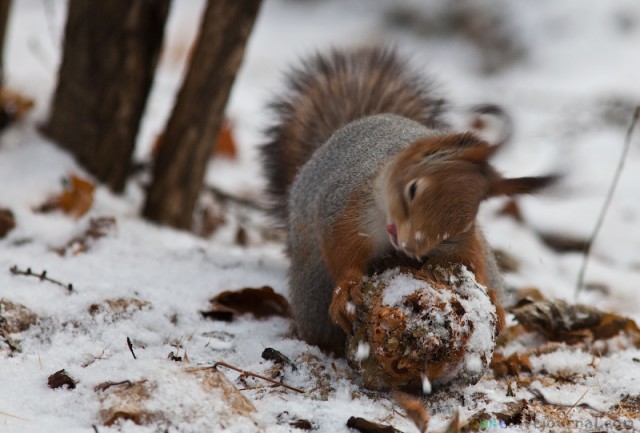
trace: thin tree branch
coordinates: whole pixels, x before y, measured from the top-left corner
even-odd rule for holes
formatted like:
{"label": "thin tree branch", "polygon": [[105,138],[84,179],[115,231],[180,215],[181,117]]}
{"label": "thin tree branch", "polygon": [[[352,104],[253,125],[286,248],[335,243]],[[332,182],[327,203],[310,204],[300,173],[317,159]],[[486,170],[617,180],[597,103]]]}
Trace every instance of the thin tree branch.
{"label": "thin tree branch", "polygon": [[218,366],[222,366],[252,377],[255,377],[266,381],[278,386],[284,387],[284,388],[303,394],[307,392],[304,390],[290,386],[281,382],[276,381],[267,377],[241,369],[226,363],[222,361],[219,361],[214,364],[212,368],[217,369]]}
{"label": "thin tree branch", "polygon": [[70,294],[73,290],[73,286],[71,283],[65,284],[57,280],[51,278],[47,276],[47,271],[43,270],[40,274],[34,273],[29,267],[25,270],[21,270],[15,265],[10,268],[10,272],[14,275],[19,275],[35,277],[43,281],[47,281],[51,283],[55,284],[66,289]]}
{"label": "thin tree branch", "polygon": [[640,106],[636,106],[628,129],[626,134],[624,146],[620,159],[607,195],[596,224],[587,244],[585,248],[581,267],[579,273],[574,297],[578,297],[583,287],[585,274],[590,254],[591,249],[600,230],[611,202],[627,156],[630,145],[633,132],[640,117]]}

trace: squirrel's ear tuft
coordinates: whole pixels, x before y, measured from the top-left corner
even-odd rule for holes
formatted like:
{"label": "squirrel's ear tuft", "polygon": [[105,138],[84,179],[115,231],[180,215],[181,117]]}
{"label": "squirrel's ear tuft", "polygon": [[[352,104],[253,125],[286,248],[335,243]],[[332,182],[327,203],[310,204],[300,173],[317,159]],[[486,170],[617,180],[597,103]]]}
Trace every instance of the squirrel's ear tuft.
{"label": "squirrel's ear tuft", "polygon": [[490,184],[489,196],[498,196],[505,195],[509,196],[519,194],[530,194],[555,184],[560,179],[560,175],[549,175],[545,176],[528,177],[512,178],[499,178]]}

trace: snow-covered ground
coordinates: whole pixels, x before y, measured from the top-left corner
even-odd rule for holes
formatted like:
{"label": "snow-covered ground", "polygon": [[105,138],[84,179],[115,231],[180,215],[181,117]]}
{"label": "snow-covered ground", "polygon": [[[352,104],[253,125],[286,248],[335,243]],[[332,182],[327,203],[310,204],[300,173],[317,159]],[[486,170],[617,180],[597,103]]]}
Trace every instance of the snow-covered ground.
{"label": "snow-covered ground", "polygon": [[[131,181],[122,197],[99,185],[92,210],[78,221],[60,213],[36,213],[33,209],[60,190],[60,179],[73,172],[87,176],[71,157],[36,131],[46,115],[56,76],[65,11],[62,1],[14,0],[5,53],[6,85],[36,99],[36,108],[26,120],[5,130],[0,138],[0,207],[12,210],[18,226],[0,241],[0,298],[24,305],[37,315],[37,322],[26,331],[11,336],[22,348],[15,353],[0,339],[0,432],[78,432],[99,431],[154,432],[168,426],[168,431],[293,432],[292,420],[307,419],[318,432],[347,432],[346,419],[357,416],[389,424],[405,432],[417,430],[388,396],[364,391],[344,360],[331,358],[291,336],[289,321],[280,317],[258,320],[244,315],[228,323],[204,319],[199,312],[207,308],[209,299],[222,291],[267,285],[286,295],[286,261],[281,244],[266,241],[250,228],[247,247],[235,243],[235,226],[223,227],[210,239],[153,225],[138,217],[144,194],[138,178]],[[633,106],[640,103],[640,4],[638,0],[495,1],[507,18],[526,55],[493,75],[483,75],[479,53],[470,39],[436,32],[403,30],[390,24],[391,2],[265,0],[228,108],[240,148],[239,160],[212,160],[206,182],[238,195],[257,196],[262,184],[255,148],[269,119],[263,106],[281,88],[280,75],[289,63],[319,48],[391,43],[413,56],[416,65],[433,75],[456,110],[487,100],[505,106],[514,117],[516,129],[513,143],[496,157],[496,165],[509,176],[532,175],[555,170],[566,174],[561,185],[543,196],[519,199],[524,223],[497,214],[504,202],[498,200],[483,204],[480,217],[490,242],[517,260],[518,270],[505,276],[510,287],[537,287],[546,297],[573,300],[581,253],[558,253],[542,243],[538,232],[588,238],[594,226],[622,150]],[[505,384],[487,375],[479,383],[426,398],[432,417],[430,431],[442,431],[459,405],[464,419],[482,411],[503,411],[506,403],[535,398],[530,389],[541,389],[548,400],[565,404],[586,403],[592,411],[577,406],[565,420],[604,420],[609,410],[626,397],[640,402],[640,350],[612,347],[607,355],[597,356],[565,348],[531,359],[534,379],[528,388],[515,385],[509,398]],[[585,281],[592,289],[583,291],[577,301],[640,320],[640,130],[634,138],[610,211],[593,249]],[[197,25],[202,1],[174,0],[161,66],[142,126],[136,156],[144,161],[168,114],[183,68],[182,64]],[[216,390],[207,393],[196,376],[183,373],[187,365],[167,359],[170,352],[189,358],[191,367],[222,361],[267,376],[274,365],[260,356],[268,346],[283,352],[297,364],[297,371],[285,366],[282,378],[289,385],[312,391],[302,395],[221,369],[256,409],[251,421],[229,415],[228,401]],[[151,390],[146,410],[163,415],[148,425],[138,425],[130,421],[109,427],[101,425],[99,383],[146,380]],[[114,216],[117,227],[82,254],[61,256],[55,250],[86,230],[91,217]],[[76,389],[49,389],[46,378],[62,368],[78,382]],[[9,271],[15,265],[73,285],[73,291]],[[105,305],[106,299],[133,298],[149,303],[119,313]],[[504,431],[549,430],[540,419],[511,426]],[[536,347],[538,337],[526,336],[508,350]],[[423,13],[440,8],[445,1],[428,0]],[[629,415],[622,427],[640,429],[640,421]],[[126,337],[132,340],[137,359],[128,350]],[[548,379],[564,374],[573,377],[570,381]]]}

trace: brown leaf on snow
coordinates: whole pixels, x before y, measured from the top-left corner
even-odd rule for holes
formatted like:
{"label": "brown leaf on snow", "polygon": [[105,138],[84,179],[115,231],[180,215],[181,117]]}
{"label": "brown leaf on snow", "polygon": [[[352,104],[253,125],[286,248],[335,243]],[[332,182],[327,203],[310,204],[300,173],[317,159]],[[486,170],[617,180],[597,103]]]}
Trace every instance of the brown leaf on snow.
{"label": "brown leaf on snow", "polygon": [[32,325],[36,323],[37,315],[21,304],[15,303],[7,299],[2,298],[0,301],[0,331],[3,331],[9,334],[22,332],[28,329]]}
{"label": "brown leaf on snow", "polygon": [[4,87],[0,89],[0,130],[3,129],[15,121],[18,121],[24,118],[28,112],[32,109],[35,104],[33,99],[26,97],[19,93],[10,89]]}
{"label": "brown leaf on snow", "polygon": [[246,288],[235,291],[225,291],[210,300],[211,308],[207,311],[200,312],[204,317],[216,320],[231,321],[235,315],[239,315],[247,313],[253,314],[257,318],[263,318],[274,316],[290,317],[290,307],[288,301],[281,295],[274,292],[273,288],[266,286],[259,288]]}
{"label": "brown leaf on snow", "polygon": [[75,389],[77,382],[72,378],[68,375],[64,369],[63,369],[56,372],[48,377],[48,384],[49,388],[54,389],[60,388],[64,386],[70,389]]}
{"label": "brown leaf on snow", "polygon": [[228,409],[227,413],[232,417],[241,416],[250,418],[256,410],[252,403],[243,395],[240,392],[236,386],[220,371],[214,368],[194,368],[185,370],[186,373],[196,376],[199,380],[204,390],[211,393],[221,393],[223,400],[227,403]]}
{"label": "brown leaf on snow", "polygon": [[130,317],[133,313],[150,307],[150,303],[147,301],[135,298],[116,298],[112,299],[108,299],[99,303],[90,304],[89,313],[94,316],[100,313],[104,313],[113,319],[117,319]]}
{"label": "brown leaf on snow", "polygon": [[489,413],[483,410],[474,414],[464,422],[464,426],[459,430],[463,432],[492,431],[492,429],[500,429],[508,426],[519,425],[528,419],[528,404],[526,400],[520,400],[513,402],[508,402],[503,410],[498,412]]}
{"label": "brown leaf on snow", "polygon": [[623,332],[630,336],[636,346],[640,346],[640,330],[633,320],[611,313],[604,312],[594,307],[580,304],[573,305],[561,300],[542,300],[511,309],[518,321],[528,330],[538,332],[551,341],[560,341],[571,343],[611,338]]}
{"label": "brown leaf on snow", "polygon": [[79,218],[88,212],[93,203],[93,194],[96,186],[91,182],[75,175],[72,175],[63,181],[64,188],[62,192],[50,198],[37,208],[36,211],[41,212],[50,212],[56,210],[60,210],[67,214],[76,218]]}
{"label": "brown leaf on snow", "polygon": [[221,156],[233,159],[237,158],[237,147],[236,142],[233,136],[233,124],[228,118],[224,118],[221,125],[216,142],[213,149],[213,156],[217,157]]}
{"label": "brown leaf on snow", "polygon": [[53,250],[61,255],[66,255],[67,252],[75,255],[87,252],[95,242],[97,240],[106,236],[115,231],[116,225],[116,219],[113,217],[99,217],[95,218],[91,218],[86,229],[82,234],[71,239],[65,246]]}
{"label": "brown leaf on snow", "polygon": [[135,382],[126,381],[117,383],[109,382],[101,383],[94,388],[98,395],[101,405],[99,415],[104,426],[110,426],[119,420],[129,420],[139,425],[146,425],[162,418],[161,413],[149,411],[146,407],[146,403],[150,399],[151,393],[156,387],[145,380]]}
{"label": "brown leaf on snow", "polygon": [[521,372],[532,373],[532,367],[529,358],[526,354],[522,354],[514,353],[507,358],[501,352],[495,352],[490,365],[493,371],[495,379],[501,378],[508,375],[519,376]]}
{"label": "brown leaf on snow", "polygon": [[15,226],[15,219],[13,214],[11,210],[3,208],[0,208],[0,239],[5,237]]}

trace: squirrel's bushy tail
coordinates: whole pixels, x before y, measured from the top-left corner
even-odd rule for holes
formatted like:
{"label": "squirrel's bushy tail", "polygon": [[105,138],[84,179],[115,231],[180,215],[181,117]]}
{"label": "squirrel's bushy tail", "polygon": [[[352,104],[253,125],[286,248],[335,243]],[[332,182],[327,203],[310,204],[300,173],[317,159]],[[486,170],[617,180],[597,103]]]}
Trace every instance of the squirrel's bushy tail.
{"label": "squirrel's bushy tail", "polygon": [[431,83],[421,74],[412,69],[392,48],[366,48],[347,52],[334,50],[326,54],[318,54],[303,62],[301,66],[291,71],[286,78],[287,89],[284,95],[274,101],[270,106],[276,117],[275,123],[267,131],[269,141],[261,149],[273,214],[282,222],[286,222],[288,192],[296,174],[313,153],[319,147],[340,127],[354,120],[374,114],[391,113],[412,119],[429,127],[442,127],[441,117],[445,101],[434,96]]}

